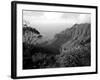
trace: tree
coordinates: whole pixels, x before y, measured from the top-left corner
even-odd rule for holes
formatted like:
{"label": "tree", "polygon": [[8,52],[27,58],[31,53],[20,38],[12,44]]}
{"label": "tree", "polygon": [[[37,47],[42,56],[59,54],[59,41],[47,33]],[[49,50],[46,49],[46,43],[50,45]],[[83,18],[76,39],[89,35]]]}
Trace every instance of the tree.
{"label": "tree", "polygon": [[42,35],[40,35],[40,32],[34,28],[30,27],[32,26],[27,26],[27,24],[24,24],[23,31],[23,42],[25,42],[29,44],[36,44],[38,39],[41,39],[42,37]]}

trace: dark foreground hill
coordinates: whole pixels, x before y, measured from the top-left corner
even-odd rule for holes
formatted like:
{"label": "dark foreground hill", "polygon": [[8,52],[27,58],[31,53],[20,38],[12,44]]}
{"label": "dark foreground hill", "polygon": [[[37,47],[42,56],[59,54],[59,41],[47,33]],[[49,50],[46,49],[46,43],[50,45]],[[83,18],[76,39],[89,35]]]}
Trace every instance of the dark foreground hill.
{"label": "dark foreground hill", "polygon": [[[90,66],[91,60],[90,61],[91,55],[91,25],[87,23],[83,23],[85,24],[76,24],[71,27],[72,28],[68,28],[60,33],[55,35],[54,39],[49,41],[44,42],[40,44],[38,44],[38,40],[42,38],[37,36],[40,36],[40,34],[39,32],[37,33],[29,31],[24,35],[22,36],[24,37],[23,44],[23,68],[25,69],[44,68],[61,67],[69,67],[86,66]],[[25,36],[26,35],[28,36]]]}

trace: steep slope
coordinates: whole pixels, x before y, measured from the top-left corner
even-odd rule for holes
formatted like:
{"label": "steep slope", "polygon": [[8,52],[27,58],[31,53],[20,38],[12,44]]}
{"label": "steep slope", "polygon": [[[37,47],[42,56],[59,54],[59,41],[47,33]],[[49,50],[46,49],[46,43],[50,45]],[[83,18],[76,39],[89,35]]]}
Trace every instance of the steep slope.
{"label": "steep slope", "polygon": [[91,28],[91,25],[89,24],[77,24],[72,27],[73,28],[68,29],[68,31],[63,32],[66,33],[69,35],[71,35],[71,36],[70,40],[69,40],[63,44],[61,45],[60,50],[60,55],[57,56],[57,62],[59,62],[59,65],[63,67],[67,67],[82,66],[90,66],[91,64],[91,30],[90,32]]}
{"label": "steep slope", "polygon": [[[90,33],[91,28],[90,24],[76,24],[78,25],[74,25],[71,29],[73,33],[68,33],[72,35],[72,37],[69,41],[65,42],[62,46],[62,48],[66,48],[66,49],[71,47],[72,48],[74,46],[83,45],[81,44],[85,45],[86,43],[90,43],[91,37],[91,31]],[[69,31],[70,31],[70,30],[69,29]]]}
{"label": "steep slope", "polygon": [[87,23],[83,24],[76,24],[72,26],[72,27],[65,30],[58,34],[56,34],[54,39],[45,43],[46,44],[41,44],[48,47],[55,48],[55,50],[60,50],[60,49],[65,47],[68,48],[69,48],[73,45],[78,45],[78,43],[80,43],[85,42],[85,41],[90,39],[90,34],[91,36],[90,31],[90,24]]}

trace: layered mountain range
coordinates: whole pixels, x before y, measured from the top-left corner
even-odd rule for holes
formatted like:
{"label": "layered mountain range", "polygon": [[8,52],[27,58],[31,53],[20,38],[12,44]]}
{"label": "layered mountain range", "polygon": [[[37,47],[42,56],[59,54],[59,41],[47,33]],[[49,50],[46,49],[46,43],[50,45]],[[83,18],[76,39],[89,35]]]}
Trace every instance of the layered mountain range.
{"label": "layered mountain range", "polygon": [[[55,63],[51,63],[50,67],[62,67],[60,66],[64,67],[68,67],[81,66],[90,66],[91,60],[91,33],[91,24],[87,23],[83,23],[85,24],[75,24],[70,28],[68,28],[58,34],[56,34],[52,40],[51,40],[40,42],[42,39],[42,38],[32,37],[33,34],[36,34],[34,33],[31,34],[32,39],[31,39],[31,45],[34,47],[32,47],[30,52],[33,57],[35,53],[37,53],[45,55],[46,52],[46,55],[53,56],[54,60],[55,58]],[[34,36],[40,36],[40,35],[39,31],[37,35]],[[51,59],[50,59],[46,61],[51,61]],[[36,40],[35,43],[33,40]],[[39,67],[42,65],[43,65],[42,63]],[[25,43],[28,42],[27,40]],[[35,39],[32,38],[37,38]],[[53,60],[52,62],[54,62]],[[25,36],[24,37],[25,39]]]}
{"label": "layered mountain range", "polygon": [[55,35],[54,39],[50,40],[51,41],[46,41],[42,43],[41,44],[41,45],[46,46],[50,48],[51,47],[52,48],[56,48],[54,49],[59,50],[63,48],[63,49],[67,48],[66,49],[72,48],[71,47],[80,45],[81,44],[85,45],[86,44],[90,43],[91,37],[91,25],[87,23],[83,24],[76,24],[74,25],[70,28],[68,28],[60,33]]}

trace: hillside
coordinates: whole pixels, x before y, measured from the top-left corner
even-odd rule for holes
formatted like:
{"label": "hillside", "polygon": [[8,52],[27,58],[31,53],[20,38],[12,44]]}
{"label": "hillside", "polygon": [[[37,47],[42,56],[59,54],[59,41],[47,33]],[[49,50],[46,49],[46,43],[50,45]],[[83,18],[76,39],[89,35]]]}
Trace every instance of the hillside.
{"label": "hillside", "polygon": [[[62,45],[60,47],[60,55],[58,55],[58,62],[60,62],[60,65],[65,67],[65,66],[69,67],[67,66],[71,67],[72,65],[72,67],[77,66],[90,66],[91,64],[90,65],[91,61],[91,34],[90,30],[91,28],[90,24],[77,24],[73,26],[73,27],[62,32],[62,34],[57,35],[59,36],[63,36],[61,35],[67,36],[66,39],[68,36],[71,38],[67,39],[68,40],[64,43],[62,43]],[[61,38],[60,39],[61,41]]]}
{"label": "hillside", "polygon": [[[63,31],[58,34],[55,35],[54,39],[42,42],[43,43],[37,42],[39,41],[43,38],[37,36],[40,36],[40,33],[36,31],[36,33],[32,33],[30,37],[30,35],[29,33],[26,37],[24,34],[23,37],[25,38],[26,42],[24,40],[24,50],[23,48],[24,52],[24,65],[22,66],[25,66],[24,69],[28,69],[32,68],[30,69],[39,68],[46,68],[50,67],[48,68],[55,67],[72,67],[76,66],[74,67],[81,66],[90,66],[91,60],[91,25],[87,23],[83,23],[85,24],[76,24],[71,27],[72,28],[67,28],[67,29]],[[25,44],[28,42],[30,42],[30,44]],[[33,37],[34,34],[36,34],[35,36],[37,37]],[[29,35],[29,39],[27,39],[27,37]],[[28,32],[30,33],[30,31]]]}
{"label": "hillside", "polygon": [[[78,45],[85,45],[85,44],[89,44],[91,39],[91,32],[90,31],[91,28],[90,28],[90,24],[80,24],[79,25],[78,24],[73,26],[72,28],[69,30],[70,32],[67,31],[64,31],[67,32],[68,35],[71,35],[71,39],[62,45],[62,48],[66,48],[67,49],[67,48],[73,47],[73,46],[78,46]],[[72,30],[70,31],[70,30]],[[71,32],[72,31],[72,32]]]}
{"label": "hillside", "polygon": [[85,24],[76,24],[72,26],[72,27],[65,30],[60,33],[55,35],[54,39],[47,42],[47,41],[41,44],[48,47],[57,48],[55,49],[60,50],[61,47],[62,49],[65,45],[66,48],[70,48],[70,46],[74,45],[78,45],[80,43],[86,42],[85,41],[90,39],[90,34],[91,36],[90,30],[91,28],[90,27],[91,25],[87,23]]}

